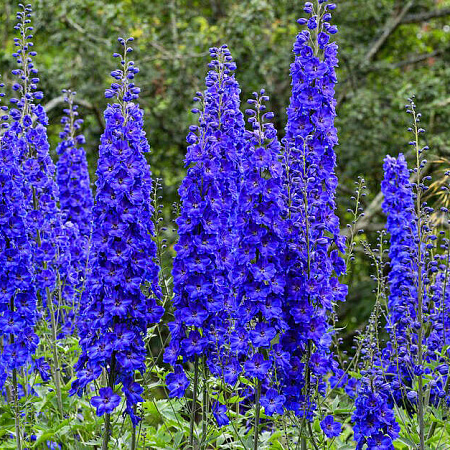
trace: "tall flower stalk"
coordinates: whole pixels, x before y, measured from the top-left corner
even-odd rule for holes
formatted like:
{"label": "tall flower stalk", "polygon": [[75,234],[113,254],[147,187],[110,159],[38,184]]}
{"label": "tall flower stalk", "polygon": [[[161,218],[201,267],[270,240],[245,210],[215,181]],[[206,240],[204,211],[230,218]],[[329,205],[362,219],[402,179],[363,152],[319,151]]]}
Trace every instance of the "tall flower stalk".
{"label": "tall flower stalk", "polygon": [[254,449],[258,449],[259,422],[261,405],[265,406],[265,415],[272,416],[275,412],[271,405],[276,399],[276,413],[282,411],[285,397],[279,394],[279,387],[276,382],[276,368],[289,365],[285,354],[279,358],[278,345],[273,346],[276,336],[282,334],[287,327],[283,314],[280,296],[284,293],[284,279],[282,265],[283,240],[282,233],[282,216],[283,204],[280,196],[282,189],[282,166],[279,160],[280,145],[275,127],[270,121],[274,115],[266,110],[266,103],[269,99],[264,90],[253,94],[253,98],[248,101],[253,108],[246,110],[251,130],[246,132],[244,150],[242,160],[242,177],[238,199],[236,231],[239,237],[234,255],[234,269],[232,277],[234,283],[238,308],[232,317],[234,325],[231,337],[230,352],[231,358],[227,360],[224,378],[231,386],[235,385],[241,371],[246,378],[253,380],[253,391],[255,398]]}
{"label": "tall flower stalk", "polygon": [[[79,132],[83,120],[78,117],[78,106],[74,102],[76,93],[70,90],[63,90],[64,100],[67,104],[62,120],[63,130],[60,134],[60,141],[56,150],[60,156],[56,167],[57,171],[56,176],[60,194],[60,205],[64,223],[67,229],[72,231],[72,238],[69,244],[73,274],[72,279],[66,281],[64,288],[66,299],[72,299],[72,316],[77,316],[77,312],[82,306],[80,301],[86,297],[82,294],[86,280],[86,272],[91,231],[93,199],[90,184],[86,154],[82,146],[86,140]],[[68,325],[72,325],[70,320]]]}
{"label": "tall flower stalk", "polygon": [[344,240],[339,235],[339,220],[335,213],[335,194],[337,183],[335,172],[336,157],[334,148],[338,141],[334,125],[336,101],[334,97],[336,80],[335,69],[338,63],[336,43],[330,41],[330,37],[337,32],[337,28],[330,24],[331,12],[336,6],[325,0],[317,0],[313,3],[306,1],[304,9],[308,17],[297,21],[308,28],[299,33],[294,47],[295,61],[291,64],[292,94],[288,111],[283,160],[285,171],[284,193],[286,208],[285,234],[287,243],[285,254],[286,277],[285,308],[289,328],[280,341],[283,349],[291,355],[291,368],[280,376],[287,407],[309,424],[316,406],[314,393],[323,393],[325,388],[324,376],[336,366],[330,350],[331,332],[328,319],[336,302],[345,300],[347,288],[338,282],[337,277],[345,271],[345,264],[341,256],[344,251]]}
{"label": "tall flower stalk", "polygon": [[143,126],[143,111],[137,103],[140,90],[132,81],[139,70],[127,57],[132,50],[129,44],[133,39],[119,39],[124,54],[114,54],[120,61],[120,68],[110,73],[115,80],[105,92],[107,98],[115,99],[114,103],[108,105],[105,112],[106,127],[101,139],[97,172],[97,189],[93,214],[92,243],[86,292],[86,303],[83,310],[79,328],[82,353],[76,366],[78,379],[72,384],[71,393],[81,394],[89,384],[98,379],[102,373],[106,376],[106,385],[100,388],[97,395],[91,398],[91,404],[96,407],[98,417],[106,414],[103,444],[103,450],[107,449],[111,431],[110,413],[122,402],[115,386],[120,385],[126,401],[126,411],[135,427],[140,419],[135,413],[134,405],[142,401],[143,388],[135,380],[136,372],[144,373],[146,352],[143,339],[149,326],[159,322],[165,310],[158,304],[161,297],[161,291],[158,282],[159,267],[156,263],[156,245],[154,241],[153,207],[151,201],[152,180],[149,166],[145,158],[150,149]]}
{"label": "tall flower stalk", "polygon": [[190,447],[193,446],[193,428],[199,378],[198,373],[203,361],[214,375],[219,376],[223,368],[222,351],[230,324],[228,319],[235,308],[234,296],[230,286],[231,256],[235,238],[233,227],[236,217],[235,209],[239,174],[239,163],[244,127],[243,115],[239,110],[239,86],[234,76],[236,66],[227,46],[210,49],[211,61],[205,83],[207,88],[204,93],[198,92],[194,100],[201,105],[192,111],[199,115],[199,126],[191,126],[187,139],[189,146],[185,161],[188,172],[179,190],[181,201],[180,215],[177,220],[179,239],[175,247],[177,253],[173,265],[175,321],[170,324],[171,342],[165,353],[165,362],[170,363],[176,369],[166,378],[170,397],[182,397],[189,383],[179,362],[193,361],[195,368],[193,391],[194,399],[191,420]]}
{"label": "tall flower stalk", "polygon": [[397,159],[387,157],[385,161],[385,179],[382,186],[385,197],[383,207],[388,217],[387,228],[391,235],[391,246],[389,254],[391,261],[391,270],[389,275],[390,293],[388,306],[389,312],[388,327],[394,344],[388,345],[387,354],[391,359],[390,372],[394,372],[395,382],[393,390],[402,395],[394,395],[396,401],[408,402],[417,411],[419,442],[419,449],[425,449],[425,418],[427,402],[425,391],[431,387],[424,385],[425,364],[430,355],[427,346],[427,335],[426,326],[430,327],[431,337],[436,324],[429,320],[430,310],[434,307],[429,303],[433,295],[429,288],[433,265],[430,251],[433,249],[434,233],[429,217],[431,209],[424,202],[424,193],[427,188],[424,182],[423,169],[426,162],[422,157],[422,152],[428,148],[420,148],[419,135],[425,131],[419,125],[421,116],[416,110],[414,100],[411,99],[406,111],[412,116],[412,125],[409,130],[414,135],[410,143],[414,150],[416,162],[414,172],[415,183],[409,182],[409,171],[404,157],[401,153]]}
{"label": "tall flower stalk", "polygon": [[19,164],[23,180],[26,214],[25,218],[29,241],[32,248],[32,267],[36,277],[37,297],[44,308],[44,315],[49,315],[53,356],[53,372],[59,412],[63,416],[59,359],[57,343],[58,317],[61,312],[60,307],[63,302],[61,288],[63,280],[71,276],[70,253],[67,250],[67,233],[62,223],[60,211],[58,207],[58,189],[54,180],[55,166],[49,154],[49,147],[46,128],[48,121],[43,106],[33,103],[43,97],[43,93],[37,90],[39,79],[32,58],[37,55],[33,49],[31,19],[32,11],[30,6],[20,5],[21,9],[17,14],[18,23],[15,27],[20,37],[13,39],[16,50],[14,54],[19,68],[12,71],[18,80],[13,86],[13,90],[17,92],[19,98],[12,98],[11,102],[15,107],[10,110],[12,121],[10,129],[14,133],[13,148]]}
{"label": "tall flower stalk", "polygon": [[[0,143],[0,390],[4,387],[9,378],[12,385],[12,400],[14,411],[17,449],[21,449],[22,445],[18,391],[18,371],[30,364],[33,355],[40,341],[34,331],[37,317],[37,299],[34,285],[35,279],[31,268],[32,254],[26,226],[26,210],[23,189],[24,180],[20,170],[18,158],[15,149],[15,134],[8,124],[8,107],[1,106],[2,113]],[[5,95],[1,91],[0,99]],[[5,86],[1,82],[0,89]]]}

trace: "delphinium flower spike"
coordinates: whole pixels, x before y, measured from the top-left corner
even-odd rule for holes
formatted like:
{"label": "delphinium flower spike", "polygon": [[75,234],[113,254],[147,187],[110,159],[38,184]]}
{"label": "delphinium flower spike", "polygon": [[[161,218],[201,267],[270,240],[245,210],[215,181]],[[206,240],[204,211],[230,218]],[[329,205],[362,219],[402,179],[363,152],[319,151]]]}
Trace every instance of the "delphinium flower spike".
{"label": "delphinium flower spike", "polygon": [[[74,102],[75,92],[68,90],[63,90],[64,100],[67,104],[61,123],[65,126],[60,134],[60,141],[56,150],[60,156],[56,166],[57,172],[56,177],[60,194],[60,204],[64,223],[68,229],[72,230],[72,237],[70,243],[71,264],[74,270],[73,279],[65,283],[66,297],[73,298],[74,314],[80,307],[79,300],[83,299],[82,291],[85,280],[91,229],[93,200],[90,184],[86,154],[82,146],[86,140],[82,134],[77,134],[83,122],[78,116],[78,106]],[[70,290],[75,288],[75,292],[66,292]]]}
{"label": "delphinium flower spike", "polygon": [[294,45],[295,61],[291,64],[292,94],[287,113],[288,117],[284,142],[285,193],[286,213],[285,233],[287,241],[284,264],[287,272],[284,308],[288,315],[289,329],[281,339],[281,345],[291,356],[291,367],[281,378],[284,393],[287,398],[286,406],[297,414],[310,417],[314,406],[312,392],[324,392],[324,375],[335,367],[335,362],[330,351],[331,331],[327,320],[336,302],[345,300],[347,288],[338,282],[337,277],[345,271],[345,264],[340,254],[344,252],[344,240],[339,235],[339,221],[335,211],[335,194],[337,183],[335,172],[336,157],[334,149],[338,142],[336,129],[334,125],[335,111],[334,87],[337,81],[335,71],[338,62],[336,43],[330,41],[330,37],[337,32],[336,26],[330,24],[332,11],[336,5],[327,1],[320,0],[313,3],[307,1],[304,10],[310,18],[299,19],[299,24],[306,25],[308,29],[300,32]]}
{"label": "delphinium flower spike", "polygon": [[41,100],[44,94],[36,89],[39,82],[38,72],[33,63],[33,57],[37,54],[33,49],[31,19],[32,11],[30,5],[25,6],[21,4],[17,17],[18,22],[15,28],[20,36],[13,39],[16,49],[13,55],[16,59],[19,68],[12,71],[18,81],[12,86],[18,98],[12,98],[11,103],[15,106],[10,111],[12,121],[10,130],[15,133],[13,149],[18,159],[23,180],[26,214],[25,218],[29,241],[32,247],[32,268],[36,275],[36,286],[39,303],[46,307],[44,314],[49,316],[52,338],[54,373],[58,405],[62,415],[62,405],[60,383],[60,371],[57,344],[58,325],[57,316],[65,317],[59,308],[63,301],[61,297],[61,287],[65,279],[71,276],[70,254],[68,250],[67,232],[62,223],[58,202],[58,189],[54,178],[55,166],[49,154],[49,145],[47,135],[48,120],[43,107],[35,104],[35,100]]}
{"label": "delphinium flower spike", "polygon": [[[165,361],[175,366],[180,356],[185,361],[193,360],[203,355],[213,374],[221,370],[215,366],[218,349],[222,347],[227,334],[228,323],[227,319],[235,304],[229,288],[229,278],[231,255],[235,235],[232,231],[237,193],[239,163],[244,127],[243,115],[239,110],[239,86],[234,76],[236,67],[227,46],[210,49],[211,58],[210,69],[206,78],[206,93],[198,92],[194,100],[201,105],[192,112],[199,114],[199,126],[191,126],[187,139],[189,146],[185,161],[188,171],[179,191],[181,202],[180,216],[177,220],[179,240],[175,247],[177,254],[174,261],[174,294],[175,320],[171,325],[171,342],[165,354]],[[176,366],[175,374],[170,375],[170,386],[174,386],[173,378],[178,377],[182,386],[187,387],[181,366]],[[182,396],[185,392],[177,388],[170,395]]]}
{"label": "delphinium flower spike", "polygon": [[[280,297],[284,291],[284,280],[282,264],[282,213],[283,205],[281,197],[282,183],[282,166],[279,160],[280,146],[275,128],[271,121],[273,113],[267,112],[265,104],[269,98],[262,89],[247,102],[253,107],[246,110],[251,130],[246,132],[242,168],[243,172],[238,201],[236,230],[239,237],[238,244],[234,254],[234,268],[232,278],[234,280],[238,307],[233,317],[234,325],[231,337],[230,354],[234,357],[233,364],[227,363],[227,373],[232,365],[240,368],[232,378],[228,372],[225,377],[230,384],[234,384],[239,373],[243,371],[248,378],[255,379],[259,390],[264,382],[262,403],[270,404],[270,400],[274,395],[280,402],[276,410],[283,410],[283,397],[277,394],[277,387],[270,381],[275,379],[274,369],[278,362],[276,349],[272,349],[272,342],[277,334],[281,333],[288,327],[284,320]],[[268,407],[266,413],[271,416],[275,410]],[[284,359],[284,366],[288,366],[288,361]]]}
{"label": "delphinium flower spike", "polygon": [[410,345],[417,343],[417,333],[413,325],[417,319],[417,279],[418,275],[417,232],[417,215],[415,209],[413,188],[409,179],[410,175],[404,155],[400,153],[397,158],[387,156],[384,161],[384,179],[381,186],[384,199],[382,207],[387,217],[386,230],[390,235],[390,247],[389,251],[390,269],[388,277],[389,289],[387,322],[386,327],[391,339],[384,350],[384,363],[390,376],[394,378],[392,382],[393,387],[392,392],[397,402],[402,403],[406,398],[406,393],[403,386],[406,380],[408,385],[413,373]]}
{"label": "delphinium flower spike", "polygon": [[393,442],[399,435],[400,427],[396,421],[394,410],[395,401],[392,392],[392,385],[389,381],[388,370],[385,366],[384,355],[380,352],[379,337],[379,322],[384,313],[385,294],[384,265],[384,254],[385,234],[383,230],[378,236],[376,249],[372,249],[368,244],[364,245],[365,250],[372,260],[372,265],[375,269],[375,273],[371,276],[377,282],[375,305],[364,334],[359,338],[358,348],[360,349],[361,359],[359,366],[361,378],[353,380],[355,388],[354,392],[345,389],[355,402],[355,409],[352,415],[354,438],[357,444],[357,449],[363,449],[367,444],[367,448],[379,448],[394,449]]}
{"label": "delphinium flower spike", "polygon": [[[37,299],[34,285],[35,281],[31,265],[32,255],[26,225],[26,209],[23,188],[24,179],[19,166],[18,156],[13,150],[15,146],[15,133],[8,123],[9,116],[7,107],[1,104],[0,153],[0,338],[2,342],[0,353],[0,390],[2,390],[8,377],[12,375],[14,371],[30,363],[30,356],[34,354],[39,341],[34,329],[37,316]],[[4,93],[0,92],[0,100],[4,97]],[[0,88],[4,87],[4,83],[0,83]]]}
{"label": "delphinium flower spike", "polygon": [[85,138],[83,134],[78,134],[83,121],[79,117],[78,106],[75,102],[75,98],[76,92],[69,90],[63,90],[64,100],[67,104],[67,107],[64,111],[64,117],[60,120],[64,127],[59,136],[61,140],[57,148],[57,152],[60,156],[57,166],[57,179],[60,190],[60,195],[61,209],[65,220],[77,225],[83,237],[88,238],[91,232],[91,217],[93,202],[85,150],[81,147],[85,142]]}
{"label": "delphinium flower spike", "polygon": [[282,174],[282,166],[279,160],[280,146],[276,130],[271,120],[274,116],[272,112],[268,112],[265,104],[269,99],[264,90],[253,93],[253,97],[248,102],[251,106],[246,112],[251,129],[245,133],[244,152],[242,158],[242,177],[238,198],[236,232],[239,237],[234,255],[232,278],[236,295],[237,308],[232,317],[233,321],[230,340],[229,353],[222,376],[233,388],[241,372],[248,380],[253,380],[250,391],[254,398],[256,410],[255,417],[255,445],[257,445],[260,413],[260,405],[264,406],[266,415],[283,414],[285,397],[278,389],[276,370],[288,369],[290,356],[280,351],[279,345],[272,345],[277,337],[284,332],[287,327],[284,317],[281,300],[285,285],[282,263],[283,246],[282,225],[283,202],[281,195],[283,179]]}
{"label": "delphinium flower spike", "polygon": [[[150,149],[143,126],[143,111],[137,103],[140,90],[132,81],[139,70],[129,58],[131,37],[126,40],[119,38],[124,54],[114,54],[120,61],[120,68],[110,73],[115,80],[104,96],[115,100],[105,110],[106,127],[101,139],[97,172],[97,188],[93,213],[93,226],[88,278],[86,285],[86,301],[80,322],[80,341],[82,353],[75,367],[78,378],[72,385],[71,393],[82,394],[88,384],[98,379],[103,372],[107,374],[108,386],[100,388],[100,396],[93,397],[92,404],[97,407],[97,415],[107,414],[106,427],[109,428],[109,414],[118,406],[116,385],[121,385],[126,401],[126,410],[135,426],[140,418],[134,413],[134,406],[141,401],[142,387],[134,380],[136,372],[144,372],[146,351],[143,339],[149,326],[159,322],[164,312],[158,302],[162,296],[158,282],[159,266],[155,263],[156,245],[154,241],[153,207],[151,201],[152,180],[149,166],[145,158]],[[148,296],[141,289],[145,282]],[[104,434],[109,439],[109,429]]]}
{"label": "delphinium flower spike", "polygon": [[[397,403],[415,411],[417,419],[420,447],[424,447],[426,439],[426,418],[428,405],[439,406],[441,398],[445,398],[448,387],[448,358],[445,351],[445,331],[448,326],[448,315],[447,310],[449,295],[446,282],[448,267],[448,254],[441,254],[437,245],[439,232],[432,220],[433,210],[424,199],[428,187],[427,182],[431,177],[423,175],[423,170],[427,162],[422,155],[429,147],[420,147],[420,135],[426,131],[420,126],[421,114],[417,112],[413,97],[406,106],[408,114],[412,115],[412,124],[408,131],[412,132],[413,138],[409,143],[414,150],[416,163],[414,169],[409,171],[404,157],[401,153],[398,158],[386,157],[384,166],[385,174],[382,189],[385,198],[383,209],[387,216],[386,230],[390,233],[390,259],[388,317],[387,329],[391,338],[383,353],[385,367],[389,364],[388,369],[392,395]],[[434,425],[428,431],[428,438],[433,435]],[[445,240],[443,240],[443,249],[448,251]],[[409,181],[412,174],[413,181]]]}
{"label": "delphinium flower spike", "polygon": [[390,247],[389,251],[390,269],[388,277],[390,292],[388,302],[389,315],[388,324],[388,331],[394,334],[398,346],[407,346],[409,332],[412,324],[416,317],[415,303],[417,295],[415,282],[417,278],[417,252],[415,242],[417,238],[417,217],[415,209],[412,186],[409,180],[410,175],[404,155],[400,153],[397,158],[387,156],[384,161],[384,179],[381,185],[382,192],[384,196],[383,210],[387,217],[386,231],[390,234]]}

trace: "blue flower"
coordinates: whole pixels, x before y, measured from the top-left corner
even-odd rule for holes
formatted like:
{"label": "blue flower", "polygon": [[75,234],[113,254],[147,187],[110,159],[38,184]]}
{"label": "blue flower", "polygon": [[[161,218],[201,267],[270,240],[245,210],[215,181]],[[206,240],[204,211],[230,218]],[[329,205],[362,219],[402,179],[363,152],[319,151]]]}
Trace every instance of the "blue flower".
{"label": "blue flower", "polygon": [[212,411],[215,418],[219,427],[225,426],[229,424],[230,421],[226,413],[227,409],[225,405],[221,404],[218,402],[214,402],[213,404]]}
{"label": "blue flower", "polygon": [[[16,50],[12,56],[17,59],[18,69],[12,70],[18,81],[15,85],[15,91],[21,94],[21,98],[12,98],[11,103],[15,106],[10,111],[12,122],[8,130],[11,134],[11,149],[17,158],[22,177],[22,188],[25,199],[25,224],[31,249],[31,268],[35,277],[36,293],[52,317],[50,321],[56,321],[52,303],[72,304],[72,298],[63,291],[62,299],[55,293],[56,280],[60,280],[61,285],[69,285],[73,270],[70,259],[69,242],[71,231],[64,225],[59,207],[59,195],[58,188],[54,180],[55,166],[50,156],[47,132],[48,121],[43,105],[35,105],[35,100],[40,100],[44,96],[36,89],[39,82],[38,71],[34,66],[33,57],[37,54],[32,49],[31,7],[20,5],[21,10],[17,14],[18,23],[15,28],[21,36],[13,39]],[[66,321],[66,315],[63,311],[58,318],[62,326]]]}
{"label": "blue flower", "polygon": [[265,415],[271,416],[275,413],[282,415],[284,411],[284,404],[287,398],[283,395],[279,395],[276,389],[271,388],[267,390],[265,395],[261,397],[261,404],[265,409]]}
{"label": "blue flower", "polygon": [[[285,168],[283,196],[285,220],[280,229],[287,243],[284,251],[285,285],[283,310],[286,314],[287,330],[281,337],[280,344],[297,366],[295,370],[284,368],[280,373],[281,390],[287,397],[286,408],[301,412],[315,406],[303,387],[309,385],[318,386],[319,393],[324,391],[324,376],[337,367],[329,348],[332,334],[328,320],[336,302],[345,300],[347,289],[337,281],[337,277],[346,271],[342,255],[344,251],[344,238],[338,235],[340,231],[335,202],[337,179],[335,172],[336,158],[334,148],[338,141],[334,122],[336,114],[335,109],[334,87],[336,83],[337,45],[330,41],[330,33],[327,29],[332,14],[325,15],[308,1],[304,10],[310,17],[299,22],[312,30],[319,29],[319,33],[304,30],[299,33],[294,47],[295,61],[291,64],[292,94],[287,112],[286,136],[283,142],[284,146],[283,163]],[[299,372],[298,367],[304,367],[305,373]]]}
{"label": "blue flower", "polygon": [[[192,111],[199,115],[199,125],[191,126],[187,137],[188,149],[185,161],[187,173],[179,190],[181,205],[180,214],[177,220],[179,240],[175,247],[176,252],[173,267],[175,321],[169,326],[173,329],[170,346],[166,349],[165,361],[173,364],[181,357],[185,362],[202,356],[213,372],[218,372],[214,366],[217,360],[217,351],[223,348],[228,338],[229,312],[236,309],[229,281],[232,262],[231,255],[235,240],[234,227],[238,182],[240,174],[239,165],[244,129],[243,115],[239,110],[239,86],[234,76],[236,66],[227,47],[210,48],[211,60],[205,83],[207,88],[204,93],[198,92],[194,100],[201,104]],[[225,330],[217,333],[216,320],[219,316]]]}
{"label": "blue flower", "polygon": [[341,424],[337,422],[335,422],[333,416],[329,415],[328,414],[320,423],[321,429],[328,438],[331,438],[339,436],[341,432]]}
{"label": "blue flower", "polygon": [[393,333],[399,345],[405,344],[408,339],[407,335],[411,330],[411,325],[416,315],[416,308],[417,294],[416,290],[417,270],[417,253],[415,241],[417,234],[417,218],[414,207],[414,201],[412,187],[409,181],[409,173],[406,161],[403,154],[399,154],[398,158],[387,156],[384,162],[384,179],[381,184],[382,192],[384,196],[383,209],[387,216],[386,230],[390,233],[390,271],[388,277],[390,292],[388,302],[389,313],[388,330]]}
{"label": "blue flower", "polygon": [[91,230],[93,200],[85,151],[81,146],[85,141],[84,136],[77,133],[83,122],[78,116],[77,107],[74,103],[75,92],[63,90],[65,100],[68,104],[68,108],[64,110],[65,114],[61,121],[64,126],[63,130],[60,134],[60,141],[56,150],[60,156],[56,166],[56,178],[59,188],[62,219],[69,235],[69,249],[71,264],[73,271],[70,278],[64,283],[64,289],[66,300],[76,307],[69,312],[73,316],[77,316],[77,310],[82,308],[86,296],[82,294],[86,277],[86,270]]}
{"label": "blue flower", "polygon": [[[106,127],[102,136],[97,173],[97,189],[93,214],[92,244],[86,286],[85,306],[79,321],[79,333],[82,352],[76,367],[78,379],[73,383],[71,393],[81,394],[86,385],[100,375],[102,367],[107,373],[110,386],[121,383],[126,399],[126,411],[135,426],[138,419],[130,414],[133,410],[133,405],[141,399],[139,389],[133,382],[135,371],[144,372],[146,351],[144,340],[148,326],[159,322],[165,311],[158,303],[161,297],[161,292],[158,282],[159,267],[156,262],[156,245],[154,241],[153,208],[151,201],[152,182],[150,169],[144,155],[149,151],[149,146],[143,127],[143,111],[136,102],[138,91],[133,82],[134,76],[138,71],[133,62],[124,60],[123,69],[114,72],[114,77],[121,82],[113,88],[117,102],[107,106],[105,113]],[[121,44],[128,49],[127,41],[120,39]]]}
{"label": "blue flower", "polygon": [[174,368],[174,372],[167,374],[166,379],[166,383],[169,390],[169,397],[173,398],[174,397],[182,397],[190,383],[186,375],[183,370],[182,366],[177,364]]}
{"label": "blue flower", "polygon": [[246,360],[244,366],[246,375],[252,378],[256,378],[261,381],[265,379],[272,365],[271,361],[265,360],[262,354],[257,353],[250,359]]}
{"label": "blue flower", "polygon": [[392,442],[399,436],[400,429],[390,406],[392,404],[390,391],[386,391],[384,380],[374,376],[371,381],[369,378],[363,378],[357,393],[357,397],[355,401],[355,410],[352,416],[352,421],[354,424],[354,438],[357,443],[357,448],[362,449],[365,443],[371,448],[394,449]]}
{"label": "blue flower", "polygon": [[60,157],[56,166],[57,172],[56,177],[59,189],[61,209],[65,220],[77,225],[82,237],[87,240],[90,236],[91,230],[93,200],[90,185],[89,175],[85,151],[81,146],[85,141],[84,136],[77,133],[84,121],[78,118],[78,105],[74,104],[75,92],[63,90],[64,98],[68,105],[64,116],[61,121],[64,126],[63,130],[60,134],[60,141],[56,150]]}
{"label": "blue flower", "polygon": [[96,412],[98,416],[102,416],[104,414],[110,414],[120,403],[121,399],[119,395],[115,394],[111,387],[105,387],[99,389],[99,396],[93,396],[91,399],[91,404],[96,408]]}
{"label": "blue flower", "polygon": [[[10,127],[8,107],[1,105],[2,114],[1,123],[2,133],[0,137],[0,337],[2,344],[0,351],[0,388],[1,390],[14,369],[19,369],[30,362],[39,342],[38,336],[34,333],[34,328],[37,318],[37,297],[35,287],[36,281],[34,271],[32,267],[33,255],[33,244],[29,235],[27,219],[28,199],[24,188],[25,178],[21,170],[18,151],[19,143],[16,131],[20,124],[15,121]],[[25,16],[31,10],[25,6],[23,11],[18,14],[19,23],[16,27],[20,30],[27,28]],[[4,93],[0,91],[0,100],[4,97]],[[3,89],[4,84],[0,82],[0,88]]]}

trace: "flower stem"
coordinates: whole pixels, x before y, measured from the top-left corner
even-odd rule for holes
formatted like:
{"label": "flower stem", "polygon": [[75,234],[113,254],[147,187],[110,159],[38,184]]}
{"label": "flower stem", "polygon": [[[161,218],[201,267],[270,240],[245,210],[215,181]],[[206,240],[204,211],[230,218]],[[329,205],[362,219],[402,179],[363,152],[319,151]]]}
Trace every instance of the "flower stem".
{"label": "flower stem", "polygon": [[[421,368],[423,364],[423,330],[424,326],[423,313],[423,301],[422,258],[422,235],[421,212],[421,203],[422,199],[421,194],[421,166],[419,144],[419,133],[417,123],[417,118],[414,106],[412,104],[412,112],[414,124],[415,143],[416,155],[417,181],[416,179],[417,189],[416,203],[418,222],[418,302],[417,319],[419,323],[418,336],[418,364]],[[425,433],[423,396],[424,398],[423,375],[419,373],[418,380],[418,409],[420,450],[425,450]]]}
{"label": "flower stem", "polygon": [[[102,450],[108,450],[108,444],[110,439],[111,433],[111,417],[109,413],[105,413],[105,426],[104,433],[103,437]],[[108,376],[108,385],[112,390],[114,387],[114,374],[116,361],[115,354],[115,350],[111,357],[110,370]]]}
{"label": "flower stem", "polygon": [[261,386],[261,382],[259,379],[258,381],[255,404],[256,404],[255,424],[254,425],[254,443],[253,450],[258,450],[259,425],[260,419],[260,408]]}
{"label": "flower stem", "polygon": [[193,398],[190,422],[189,446],[190,450],[194,450],[194,432],[195,416],[197,400],[198,376],[198,357],[196,354],[194,365],[194,375],[193,394]]}
{"label": "flower stem", "polygon": [[136,429],[133,425],[132,430],[131,443],[130,450],[136,450]]}
{"label": "flower stem", "polygon": [[14,406],[15,416],[15,422],[16,440],[16,444],[17,450],[21,450],[22,448],[21,442],[20,427],[20,418],[18,402],[18,392],[17,373],[17,369],[13,369],[12,373],[13,391]]}
{"label": "flower stem", "polygon": [[[130,450],[136,450],[136,445],[137,441],[136,436],[136,428],[132,423],[132,430],[131,443]],[[134,405],[133,408],[133,413],[136,414],[136,405]]]}
{"label": "flower stem", "polygon": [[207,426],[208,404],[208,398],[207,383],[208,373],[206,364],[204,361],[203,366],[203,395],[202,400],[203,404],[202,419],[202,440],[201,438],[202,446],[205,441],[206,441],[207,433]]}
{"label": "flower stem", "polygon": [[57,327],[54,308],[53,301],[49,288],[47,286],[46,290],[47,300],[47,304],[49,309],[51,322],[52,344],[53,355],[54,365],[53,372],[56,391],[58,408],[61,417],[63,417],[63,409],[61,387],[60,375],[59,358],[57,347]]}
{"label": "flower stem", "polygon": [[106,412],[105,417],[105,426],[104,433],[103,437],[102,450],[108,450],[108,445],[110,437],[111,431],[111,427],[110,414]]}

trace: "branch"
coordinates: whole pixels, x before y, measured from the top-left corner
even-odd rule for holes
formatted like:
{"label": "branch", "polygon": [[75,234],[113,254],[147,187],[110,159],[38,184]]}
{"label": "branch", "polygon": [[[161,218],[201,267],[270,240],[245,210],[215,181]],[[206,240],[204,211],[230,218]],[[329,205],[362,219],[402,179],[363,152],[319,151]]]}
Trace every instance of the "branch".
{"label": "branch", "polygon": [[[99,109],[94,105],[88,101],[78,98],[74,98],[74,103],[75,103],[89,110],[93,111],[99,125],[102,130],[104,127],[104,120],[102,115]],[[47,113],[59,105],[64,103],[64,96],[60,96],[52,99],[44,105],[44,108]]]}
{"label": "branch", "polygon": [[[391,17],[385,25],[384,29],[381,35],[372,45],[367,52],[365,57],[360,65],[360,69],[361,68],[367,67],[369,63],[373,60],[390,36],[396,29],[400,24],[405,17],[408,12],[414,4],[416,0],[410,0],[402,9],[398,15]],[[341,92],[337,100],[336,110],[342,104],[346,97],[349,89],[347,84]]]}
{"label": "branch", "polygon": [[209,55],[209,52],[193,53],[184,53],[186,54],[176,53],[167,49],[157,42],[153,41],[149,41],[148,44],[153,47],[161,53],[159,55],[149,56],[140,59],[143,62],[147,62],[155,60],[179,60],[195,58],[202,58]]}
{"label": "branch", "polygon": [[376,66],[372,67],[370,71],[377,70],[395,69],[411,65],[428,60],[429,58],[433,58],[442,54],[448,50],[444,49],[440,49],[432,52],[413,55],[406,59],[395,63],[391,63],[377,64]]}
{"label": "branch", "polygon": [[408,12],[414,4],[415,0],[410,0],[403,8],[398,15],[390,19],[386,25],[384,30],[380,37],[375,42],[372,46],[367,53],[365,58],[363,61],[363,65],[368,63],[373,60],[373,59],[380,50],[389,37],[396,29],[400,24],[405,17]]}
{"label": "branch", "polygon": [[79,33],[85,36],[92,41],[108,45],[110,45],[110,41],[109,40],[92,34],[88,32],[80,25],[68,16],[65,15],[60,18],[62,22],[66,24],[70,27],[77,31]]}
{"label": "branch", "polygon": [[420,13],[409,14],[405,16],[401,22],[402,24],[417,23],[427,21],[431,19],[443,17],[450,15],[450,8],[444,8],[440,9],[431,11],[427,11]]}

